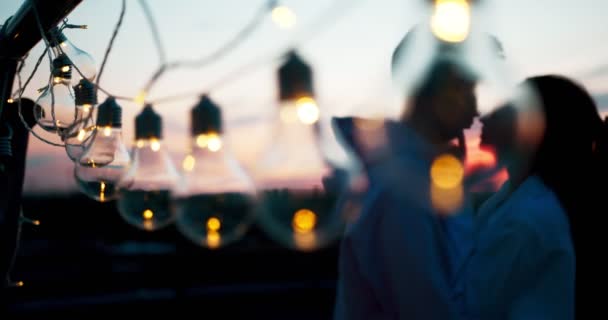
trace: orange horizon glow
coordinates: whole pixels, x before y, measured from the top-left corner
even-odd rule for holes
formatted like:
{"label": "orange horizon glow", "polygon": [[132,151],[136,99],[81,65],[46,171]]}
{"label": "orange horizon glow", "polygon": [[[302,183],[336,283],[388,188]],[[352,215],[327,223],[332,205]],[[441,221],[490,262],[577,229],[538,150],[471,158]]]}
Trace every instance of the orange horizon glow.
{"label": "orange horizon glow", "polygon": [[[495,153],[492,151],[484,149],[480,147],[480,133],[478,129],[473,129],[465,131],[466,147],[466,158],[464,166],[465,176],[469,176],[480,169],[491,169],[497,165],[497,161]],[[484,190],[487,191],[497,191],[500,187],[508,178],[508,174],[505,168],[493,175],[489,182],[492,184],[492,190]]]}

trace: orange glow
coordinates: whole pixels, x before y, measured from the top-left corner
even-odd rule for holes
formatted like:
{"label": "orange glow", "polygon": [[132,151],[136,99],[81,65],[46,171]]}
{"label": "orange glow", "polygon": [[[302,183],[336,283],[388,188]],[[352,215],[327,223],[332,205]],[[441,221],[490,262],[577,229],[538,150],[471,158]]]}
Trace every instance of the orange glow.
{"label": "orange glow", "polygon": [[139,106],[143,106],[145,103],[146,96],[146,92],[145,91],[141,91],[134,99],[134,102]]}
{"label": "orange glow", "polygon": [[297,233],[295,234],[294,235],[294,244],[296,248],[297,249],[301,251],[310,251],[314,250],[317,246],[317,238],[315,233]]}
{"label": "orange glow", "polygon": [[464,41],[467,38],[470,31],[470,21],[471,19],[470,6],[467,0],[436,0],[430,23],[433,34],[438,38],[444,41],[456,43]]}
{"label": "orange glow", "polygon": [[310,233],[315,227],[317,222],[317,218],[316,214],[312,211],[308,209],[301,209],[294,213],[292,222],[292,226],[295,232],[299,234],[303,234]]}
{"label": "orange glow", "polygon": [[216,134],[214,135],[210,135],[209,138],[207,146],[208,150],[212,152],[216,152],[219,151],[222,147],[222,141],[220,137]]}
{"label": "orange glow", "polygon": [[142,215],[145,220],[149,220],[153,218],[154,214],[152,213],[154,212],[149,209],[146,209],[143,213]]}
{"label": "orange glow", "polygon": [[221,228],[221,224],[220,220],[216,217],[210,217],[207,221],[206,225],[207,227],[208,232],[216,232]]}
{"label": "orange glow", "polygon": [[211,249],[215,249],[219,247],[221,243],[221,237],[219,233],[215,231],[210,231],[207,235],[206,239],[207,241],[207,246]]}
{"label": "orange glow", "polygon": [[452,188],[443,188],[436,185],[432,183],[431,190],[431,201],[433,206],[438,212],[442,214],[447,215],[454,213],[460,208],[463,203],[464,197],[464,191],[462,185],[458,185]]}
{"label": "orange glow", "polygon": [[437,157],[433,162],[430,174],[431,174],[432,184],[440,188],[448,189],[457,187],[462,184],[464,173],[464,169],[459,159],[452,155],[448,154],[444,154]]}
{"label": "orange glow", "polygon": [[90,111],[92,107],[92,105],[90,104],[84,104],[82,105],[83,113],[84,115],[88,115],[88,114]]}
{"label": "orange glow", "polygon": [[[465,175],[469,176],[479,170],[493,168],[497,166],[497,160],[494,152],[480,148],[480,134],[479,127],[468,130],[465,130],[466,146],[467,144],[466,152],[467,154],[465,162]],[[491,178],[488,182],[492,185],[492,190],[483,190],[486,191],[496,191],[508,178],[508,174],[505,168],[493,176]]]}
{"label": "orange glow", "polygon": [[80,129],[78,134],[77,136],[77,140],[80,142],[84,141],[86,135],[86,131],[84,129]]}
{"label": "orange glow", "polygon": [[153,231],[154,229],[154,224],[152,220],[146,220],[144,221],[143,222],[143,226],[144,230],[149,231]]}
{"label": "orange glow", "polygon": [[105,190],[106,186],[104,181],[100,182],[100,202],[104,202],[105,200]]}
{"label": "orange glow", "polygon": [[319,120],[319,109],[314,99],[310,97],[302,97],[297,100],[296,103],[298,117],[301,122],[305,124],[313,124]]}
{"label": "orange glow", "polygon": [[222,147],[223,143],[221,138],[218,134],[214,132],[210,132],[205,134],[201,134],[196,137],[196,145],[200,148],[207,148],[210,152],[215,152],[219,151]]}
{"label": "orange glow", "polygon": [[195,158],[191,155],[187,155],[184,159],[182,163],[182,166],[185,172],[190,172],[194,169],[196,162]]}
{"label": "orange glow", "polygon": [[160,143],[156,138],[155,140],[154,138],[150,140],[150,147],[153,152],[156,152],[160,150]]}

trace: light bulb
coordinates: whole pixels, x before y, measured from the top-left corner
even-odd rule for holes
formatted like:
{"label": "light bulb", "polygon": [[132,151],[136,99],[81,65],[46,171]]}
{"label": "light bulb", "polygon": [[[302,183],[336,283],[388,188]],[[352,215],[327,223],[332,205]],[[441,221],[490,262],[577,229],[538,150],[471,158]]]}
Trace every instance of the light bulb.
{"label": "light bulb", "polygon": [[78,161],[84,152],[85,148],[90,142],[94,132],[95,128],[93,117],[91,117],[94,107],[97,103],[97,97],[94,85],[89,81],[85,79],[81,79],[78,85],[74,87],[77,114],[76,118],[80,120],[72,124],[65,134],[64,139],[66,151],[69,158],[73,161]]}
{"label": "light bulb", "polygon": [[[71,43],[63,33],[56,28],[53,28],[47,36],[50,42],[51,47],[56,56],[64,52],[72,62],[77,67],[87,80],[92,81],[96,78],[97,72],[95,62],[90,54],[78,48]],[[78,79],[80,77],[74,77],[74,79]]]}
{"label": "light bulb", "polygon": [[283,29],[288,29],[292,28],[296,25],[297,19],[296,15],[288,6],[280,5],[273,8],[271,13],[272,19],[276,25]]}
{"label": "light bulb", "polygon": [[276,241],[289,248],[305,251],[314,250],[331,244],[342,231],[343,223],[337,204],[349,177],[345,172],[334,167],[326,160],[319,143],[319,126],[320,112],[314,98],[311,68],[292,51],[278,72],[279,88],[279,104],[273,130],[273,141],[256,164],[254,176],[258,190],[259,206],[259,223],[261,228]]}
{"label": "light bulb", "polygon": [[119,197],[117,203],[118,210],[123,219],[129,224],[148,231],[153,231],[165,227],[174,221],[174,212],[171,207],[171,194],[174,190],[179,178],[177,171],[173,164],[169,154],[163,144],[162,139],[162,119],[153,109],[151,105],[147,105],[135,119],[135,133],[136,143],[132,155],[132,160],[129,170],[119,185]]}
{"label": "light bulb", "polygon": [[37,122],[40,127],[47,131],[64,135],[71,125],[79,120],[79,116],[75,103],[74,94],[70,86],[70,82],[72,77],[71,64],[70,60],[63,54],[53,60],[53,80],[51,85],[45,89],[36,102],[37,106],[35,113],[35,117]]}
{"label": "light bulb", "polygon": [[114,200],[117,196],[117,185],[119,181],[125,182],[123,178],[125,175],[129,165],[130,159],[129,153],[122,139],[121,107],[117,104],[114,98],[109,97],[103,103],[98,106],[96,128],[89,144],[76,164],[74,174],[80,191],[86,195],[98,201],[103,202]]}
{"label": "light bulb", "polygon": [[465,40],[469,33],[471,21],[471,15],[470,6],[467,0],[436,0],[433,7],[433,11],[430,22],[430,26],[433,33],[436,37],[444,41],[451,42],[460,42]]}
{"label": "light bulb", "polygon": [[[504,106],[511,105],[522,115],[540,111],[534,91],[519,84],[521,76],[517,75],[505,53],[501,41],[486,31],[492,28],[483,20],[490,21],[489,14],[476,4],[480,1],[464,0],[436,0],[428,1],[431,5],[427,19],[416,25],[406,34],[394,52],[392,69],[397,101],[389,109],[381,110],[383,116],[397,120],[419,118],[422,113],[432,114],[432,129],[439,140],[458,139],[459,153],[463,155],[462,163],[445,162],[445,154],[436,155],[437,168],[451,168],[456,172],[464,171],[464,179],[457,179],[459,183],[448,188],[436,179],[432,181],[430,191],[434,202],[444,199],[451,199],[443,203],[433,203],[437,207],[458,209],[464,200],[456,201],[463,198],[463,187],[479,184],[483,175],[475,174],[480,167],[496,166],[497,162],[478,156],[486,151],[479,149],[480,125],[473,120],[477,117],[487,115]],[[522,126],[535,126],[539,123],[526,124]]]}
{"label": "light bulb", "polygon": [[255,187],[252,181],[230,151],[223,141],[221,111],[207,96],[203,96],[201,100],[192,110],[191,129],[192,137],[190,153],[185,157],[182,164],[183,180],[176,194],[177,221],[176,225],[182,234],[196,244],[213,249],[233,243],[243,237],[254,220]]}

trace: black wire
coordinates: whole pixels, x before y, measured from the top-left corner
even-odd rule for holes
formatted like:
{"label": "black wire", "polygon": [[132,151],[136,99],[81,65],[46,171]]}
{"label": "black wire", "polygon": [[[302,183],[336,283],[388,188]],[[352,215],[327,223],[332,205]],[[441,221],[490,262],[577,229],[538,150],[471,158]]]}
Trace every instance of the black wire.
{"label": "black wire", "polygon": [[144,0],[139,0],[139,3],[143,10],[146,18],[148,22],[157,50],[159,56],[160,66],[166,65],[166,53],[162,42],[160,37],[160,33],[157,26],[156,21],[146,1]]}
{"label": "black wire", "polygon": [[[48,140],[37,134],[24,118],[22,112],[22,107],[21,103],[22,95],[25,90],[25,86],[22,87],[22,84],[20,72],[17,72],[16,75],[18,80],[19,92],[17,103],[18,111],[18,115],[23,126],[35,137],[41,141],[50,145],[60,147],[64,147],[64,144],[58,144],[49,140]],[[48,47],[44,50],[48,50]]]}
{"label": "black wire", "polygon": [[[48,47],[43,50],[43,51],[41,55],[38,59],[35,65],[33,70],[26,80],[23,85],[22,91],[17,90],[17,91],[12,94],[12,97],[17,97],[15,96],[21,95],[30,82],[37,71],[37,70],[43,59],[47,53]],[[23,63],[18,71],[19,73],[24,65],[24,63]]]}
{"label": "black wire", "polygon": [[99,84],[101,76],[103,72],[109,55],[111,50],[112,50],[115,39],[121,27],[126,10],[126,0],[122,0],[121,10],[119,16],[119,18],[115,26],[109,43],[106,49],[96,80],[95,87],[96,85],[96,90],[99,90]]}
{"label": "black wire", "polygon": [[[152,103],[157,104],[199,96],[205,93],[218,89],[231,82],[236,78],[249,74],[268,64],[280,61],[284,58],[286,53],[301,45],[319,34],[320,32],[328,30],[329,25],[336,22],[346,13],[357,5],[361,4],[364,0],[336,0],[329,10],[325,11],[325,13],[308,26],[311,27],[303,29],[309,32],[291,43],[292,44],[285,47],[276,54],[270,57],[260,57],[230,72],[219,80],[214,82],[204,90],[200,91],[183,93],[159,98],[152,101]],[[309,30],[313,30],[311,33]]]}
{"label": "black wire", "polygon": [[229,40],[210,54],[204,57],[194,60],[189,60],[177,61],[162,65],[158,68],[146,85],[143,91],[147,94],[149,93],[152,87],[162,75],[171,70],[183,67],[192,68],[200,68],[218,60],[229,53],[237,47],[252,34],[262,23],[268,12],[272,10],[276,5],[276,0],[266,0],[262,6],[256,12],[252,19]]}

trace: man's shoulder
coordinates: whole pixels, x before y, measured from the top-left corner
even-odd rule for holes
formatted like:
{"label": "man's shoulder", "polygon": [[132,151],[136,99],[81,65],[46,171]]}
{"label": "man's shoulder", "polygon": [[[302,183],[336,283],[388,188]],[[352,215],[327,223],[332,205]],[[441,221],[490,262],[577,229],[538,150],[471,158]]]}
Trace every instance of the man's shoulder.
{"label": "man's shoulder", "polygon": [[428,192],[421,192],[421,188],[412,186],[403,188],[395,188],[386,184],[380,184],[373,187],[368,193],[361,208],[360,215],[347,227],[347,235],[353,236],[360,235],[370,235],[381,227],[381,224],[392,223],[398,223],[400,217],[413,213],[428,214],[432,214],[432,210],[430,205]]}

